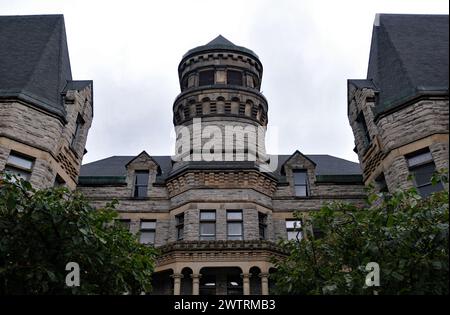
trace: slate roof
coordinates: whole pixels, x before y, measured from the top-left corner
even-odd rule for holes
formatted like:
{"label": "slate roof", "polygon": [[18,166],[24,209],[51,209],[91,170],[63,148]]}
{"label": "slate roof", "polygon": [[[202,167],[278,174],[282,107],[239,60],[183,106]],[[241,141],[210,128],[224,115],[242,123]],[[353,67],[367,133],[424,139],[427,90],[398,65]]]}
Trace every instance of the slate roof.
{"label": "slate roof", "polygon": [[248,55],[252,56],[254,58],[259,59],[258,55],[251,50],[242,46],[238,46],[233,43],[221,35],[220,35],[205,45],[199,46],[189,50],[185,55],[184,53],[182,60],[180,64],[186,59],[195,54],[206,51],[234,51]]}
{"label": "slate roof", "polygon": [[[80,182],[87,178],[96,177],[122,177],[126,176],[126,165],[136,156],[112,156],[107,158],[82,165],[80,173]],[[345,175],[361,175],[361,170],[359,164],[351,161],[328,155],[305,155],[316,164],[316,175],[320,176],[325,175]],[[254,168],[254,162],[189,162],[188,167],[195,169],[206,169],[210,170],[217,169],[225,169]],[[171,156],[151,156],[159,165],[161,169],[161,174],[158,179],[159,182],[163,181],[178,171],[172,169],[172,163]],[[277,155],[278,159],[278,167],[274,174],[267,174],[278,179],[282,179],[281,169],[284,163],[288,160],[291,155]]]}
{"label": "slate roof", "polygon": [[367,80],[348,80],[355,85],[373,85],[379,92],[375,108],[375,114],[379,114],[397,107],[403,104],[408,100],[418,95],[429,94],[448,95],[449,25],[448,15],[423,15],[401,14],[378,14],[374,23],[367,76]]}
{"label": "slate roof", "polygon": [[79,88],[93,81],[72,81],[72,77],[63,15],[29,15],[27,16],[0,16],[0,98],[17,98],[64,118],[65,114],[61,93],[71,87],[70,84],[74,85]]}

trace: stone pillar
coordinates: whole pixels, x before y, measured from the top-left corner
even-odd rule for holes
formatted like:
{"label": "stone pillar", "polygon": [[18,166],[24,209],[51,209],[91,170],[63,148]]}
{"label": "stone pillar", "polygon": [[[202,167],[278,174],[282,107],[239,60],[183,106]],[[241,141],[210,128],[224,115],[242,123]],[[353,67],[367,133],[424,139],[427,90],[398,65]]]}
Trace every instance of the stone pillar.
{"label": "stone pillar", "polygon": [[191,274],[192,282],[192,294],[195,295],[199,295],[199,280],[201,276],[201,274]]}
{"label": "stone pillar", "polygon": [[181,291],[181,278],[183,278],[183,275],[179,273],[175,273],[170,276],[174,279],[174,295],[180,295]]}
{"label": "stone pillar", "polygon": [[243,294],[246,295],[250,295],[250,274],[248,273],[242,273],[241,276],[243,279]]}
{"label": "stone pillar", "polygon": [[269,295],[269,291],[268,280],[269,274],[267,273],[262,273],[258,275],[261,279],[261,283],[262,295]]}

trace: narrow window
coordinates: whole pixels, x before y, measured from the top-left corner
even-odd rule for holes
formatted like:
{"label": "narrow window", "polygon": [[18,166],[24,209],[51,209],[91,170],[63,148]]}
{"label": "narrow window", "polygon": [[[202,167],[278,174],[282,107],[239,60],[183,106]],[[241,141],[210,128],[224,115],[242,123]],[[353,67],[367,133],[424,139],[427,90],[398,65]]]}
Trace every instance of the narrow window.
{"label": "narrow window", "polygon": [[241,71],[229,70],[227,72],[227,83],[230,85],[237,85],[242,86],[243,84],[243,79]]}
{"label": "narrow window", "polygon": [[443,186],[441,182],[437,183],[436,185],[432,185],[431,180],[433,174],[436,170],[434,162],[431,154],[429,150],[427,150],[407,156],[407,158],[410,174],[413,176],[415,185],[419,192],[422,197],[428,197],[431,193],[442,190]]}
{"label": "narrow window", "polygon": [[149,175],[149,171],[145,170],[139,170],[135,171],[135,182],[134,193],[134,197],[138,198],[142,198],[147,197],[148,183]]}
{"label": "narrow window", "polygon": [[287,236],[288,240],[301,240],[303,236],[302,234],[301,227],[301,220],[289,219],[287,220],[286,221],[286,226]]}
{"label": "narrow window", "polygon": [[379,192],[388,192],[388,189],[384,174],[385,173],[381,173],[375,180],[376,185]]}
{"label": "narrow window", "polygon": [[55,178],[54,185],[54,187],[64,187],[66,183],[65,182],[59,174],[57,174]]}
{"label": "narrow window", "polygon": [[203,210],[201,211],[200,212],[200,240],[215,240],[216,226],[216,214],[215,210]]}
{"label": "narrow window", "polygon": [[207,71],[203,71],[199,72],[199,86],[213,85],[214,83],[214,74],[215,74],[214,70],[205,70]]}
{"label": "narrow window", "polygon": [[84,121],[80,114],[79,116],[78,114],[75,127],[75,130],[72,136],[71,145],[73,147],[76,145],[79,139],[83,125],[84,125]]}
{"label": "narrow window", "polygon": [[356,121],[358,124],[359,128],[363,134],[363,142],[362,144],[364,149],[370,145],[371,141],[370,136],[366,122],[365,118],[362,112],[360,112],[357,117],[356,120]]}
{"label": "narrow window", "polygon": [[177,239],[178,240],[183,240],[184,236],[184,213],[178,214],[180,215],[175,216],[176,223]]}
{"label": "narrow window", "polygon": [[308,186],[307,175],[307,171],[305,170],[293,170],[294,181],[295,195],[304,197],[309,195]]}
{"label": "narrow window", "polygon": [[[18,177],[28,181],[30,179],[33,166],[34,162],[34,158],[26,157],[22,155],[11,152],[6,163],[5,172],[11,175],[14,175]],[[14,178],[11,180],[15,181]]]}
{"label": "narrow window", "polygon": [[259,212],[258,213],[259,230],[259,234],[260,240],[265,240],[267,236],[266,234],[267,228],[267,215],[263,213]]}
{"label": "narrow window", "polygon": [[243,219],[242,210],[230,210],[228,211],[227,212],[227,239],[230,240],[243,240]]}
{"label": "narrow window", "polygon": [[154,220],[141,220],[140,225],[140,243],[145,244],[154,244],[155,242],[156,221]]}

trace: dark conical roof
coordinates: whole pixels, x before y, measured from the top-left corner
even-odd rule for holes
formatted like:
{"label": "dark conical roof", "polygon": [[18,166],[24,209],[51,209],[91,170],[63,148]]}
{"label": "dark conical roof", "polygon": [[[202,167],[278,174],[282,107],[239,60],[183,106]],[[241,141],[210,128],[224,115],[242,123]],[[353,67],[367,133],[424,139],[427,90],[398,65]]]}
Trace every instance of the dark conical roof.
{"label": "dark conical roof", "polygon": [[245,54],[250,56],[259,60],[259,57],[251,50],[242,46],[238,46],[233,43],[221,35],[219,35],[205,45],[199,46],[194,48],[190,50],[183,56],[183,60],[195,54],[207,51],[233,51]]}

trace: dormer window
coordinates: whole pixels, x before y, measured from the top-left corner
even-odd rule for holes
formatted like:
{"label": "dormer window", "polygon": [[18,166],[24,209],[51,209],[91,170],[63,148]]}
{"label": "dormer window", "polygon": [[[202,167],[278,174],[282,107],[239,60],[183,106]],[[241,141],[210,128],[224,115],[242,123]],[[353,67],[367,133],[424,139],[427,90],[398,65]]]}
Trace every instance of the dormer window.
{"label": "dormer window", "polygon": [[138,170],[136,171],[135,171],[134,192],[134,197],[137,198],[143,198],[147,197],[148,184],[149,176],[149,171],[147,170]]}
{"label": "dormer window", "polygon": [[199,72],[199,86],[213,85],[214,83],[214,74],[215,74],[214,70],[205,70],[207,71],[203,71]]}
{"label": "dormer window", "polygon": [[295,191],[295,196],[305,197],[309,195],[308,183],[307,176],[307,171],[305,170],[300,169],[297,169],[293,170],[294,185]]}

